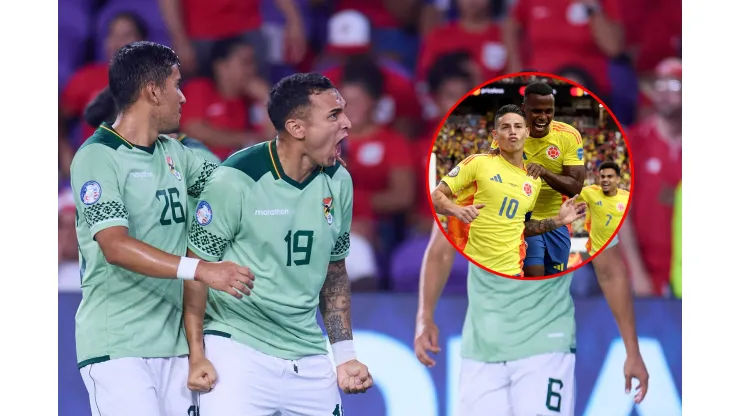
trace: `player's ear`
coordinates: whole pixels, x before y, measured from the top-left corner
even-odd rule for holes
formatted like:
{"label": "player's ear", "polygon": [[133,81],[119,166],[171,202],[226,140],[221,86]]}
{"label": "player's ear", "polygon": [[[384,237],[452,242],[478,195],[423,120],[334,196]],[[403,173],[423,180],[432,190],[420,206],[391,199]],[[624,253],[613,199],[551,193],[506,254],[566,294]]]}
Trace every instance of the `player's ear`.
{"label": "player's ear", "polygon": [[160,92],[154,82],[148,82],[145,87],[143,92],[146,94],[146,98],[152,102],[156,105],[159,105]]}
{"label": "player's ear", "polygon": [[285,121],[285,128],[287,132],[297,139],[301,140],[305,138],[305,123],[301,120],[292,118]]}

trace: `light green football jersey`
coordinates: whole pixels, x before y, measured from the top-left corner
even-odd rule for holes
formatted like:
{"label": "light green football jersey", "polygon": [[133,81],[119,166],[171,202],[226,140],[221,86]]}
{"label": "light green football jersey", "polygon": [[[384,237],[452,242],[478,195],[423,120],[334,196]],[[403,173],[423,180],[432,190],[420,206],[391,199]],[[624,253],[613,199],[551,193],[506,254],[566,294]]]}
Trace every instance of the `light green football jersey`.
{"label": "light green football jersey", "polygon": [[200,158],[178,141],[163,135],[149,148],[131,145],[105,122],[80,148],[73,159],[71,170],[71,183],[76,193],[77,233],[80,256],[82,299],[76,317],[76,341],[78,364],[80,368],[88,364],[123,357],[167,357],[186,354],[188,350],[182,323],[182,302],[183,286],[181,280],[146,277],[108,263],[94,237],[99,231],[116,226],[126,226],[130,236],[159,249],[180,256],[186,255],[188,221],[184,204],[188,196],[198,197],[207,179],[217,166]]}
{"label": "light green football jersey", "polygon": [[[186,147],[192,150],[194,154],[207,161],[216,164],[220,164],[221,160],[216,156],[203,144],[197,140],[184,134],[180,134],[177,139]],[[188,219],[192,218],[196,206],[199,198],[188,196],[187,210],[186,214]],[[185,222],[189,225],[190,221]]]}
{"label": "light green football jersey", "polygon": [[[469,262],[468,271],[468,294],[469,302],[462,334],[462,357],[481,362],[501,362],[512,361],[553,352],[576,352],[576,329],[574,304],[570,292],[573,273],[545,280],[518,280],[506,278],[489,273]],[[615,246],[618,242],[616,235],[607,248]]]}
{"label": "light green football jersey", "polygon": [[298,183],[285,175],[276,152],[277,141],[273,140],[239,151],[225,160],[208,181],[198,204],[189,234],[188,246],[198,256],[208,261],[230,261],[250,268],[256,277],[251,295],[240,300],[224,292],[209,290],[204,332],[228,337],[266,354],[284,359],[296,359],[307,356],[327,353],[325,340],[316,318],[319,294],[325,280],[329,263],[344,259],[349,253],[349,234],[352,216],[353,192],[351,177],[345,168],[338,164],[330,168],[317,168],[303,183]]}

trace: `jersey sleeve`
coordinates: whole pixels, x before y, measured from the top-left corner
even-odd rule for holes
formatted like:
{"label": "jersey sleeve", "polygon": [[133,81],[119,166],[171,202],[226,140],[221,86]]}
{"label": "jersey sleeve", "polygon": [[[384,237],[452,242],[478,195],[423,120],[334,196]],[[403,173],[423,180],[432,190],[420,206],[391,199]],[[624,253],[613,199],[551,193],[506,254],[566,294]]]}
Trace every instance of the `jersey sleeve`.
{"label": "jersey sleeve", "polygon": [[476,181],[477,169],[480,158],[486,155],[472,155],[461,162],[446,175],[442,178],[442,182],[447,183],[453,194],[457,194],[474,182]]}
{"label": "jersey sleeve", "polygon": [[352,218],[354,192],[352,180],[350,175],[346,172],[346,178],[342,178],[339,202],[339,208],[341,211],[341,219],[340,232],[330,255],[330,261],[335,262],[344,259],[349,255],[350,247],[350,233]]}
{"label": "jersey sleeve", "polygon": [[537,199],[539,195],[541,187],[541,181],[539,178],[535,184],[534,184],[535,191],[534,189],[534,194],[531,200],[531,203],[527,212],[525,215],[525,222],[530,220],[536,205]]}
{"label": "jersey sleeve", "polygon": [[215,171],[205,185],[195,209],[188,232],[188,248],[199,257],[207,261],[219,261],[228,245],[233,241],[238,229],[241,216],[244,189],[235,185],[239,179],[234,177],[233,169],[225,167]]}
{"label": "jersey sleeve", "polygon": [[73,189],[76,194],[75,203],[77,210],[86,222],[93,237],[100,231],[110,227],[119,226],[129,227],[128,212],[122,198],[123,194],[119,180],[119,169],[115,157],[115,151],[101,145],[89,145],[79,151],[74,159],[71,169],[71,181]]}
{"label": "jersey sleeve", "polygon": [[212,175],[218,164],[204,159],[191,149],[178,142],[181,148],[182,158],[184,165],[184,173],[186,181],[188,195],[193,198],[199,198],[209,177]]}
{"label": "jersey sleeve", "polygon": [[570,166],[584,166],[584,154],[582,137],[581,136],[577,129],[573,128],[572,131],[568,131],[568,133],[564,133],[566,142],[564,146],[563,165]]}

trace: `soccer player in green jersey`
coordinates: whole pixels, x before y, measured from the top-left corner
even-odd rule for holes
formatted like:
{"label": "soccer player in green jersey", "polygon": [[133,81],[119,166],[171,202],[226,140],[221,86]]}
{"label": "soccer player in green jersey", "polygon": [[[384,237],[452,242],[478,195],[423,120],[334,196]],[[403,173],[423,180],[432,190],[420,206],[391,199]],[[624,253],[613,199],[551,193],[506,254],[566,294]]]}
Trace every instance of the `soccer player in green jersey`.
{"label": "soccer player in green jersey", "polygon": [[233,292],[238,288],[248,294],[253,277],[250,271],[233,263],[205,263],[186,257],[186,215],[182,202],[189,195],[197,198],[216,165],[196,156],[179,142],[164,135],[175,131],[179,128],[180,109],[186,100],[179,88],[180,77],[177,56],[170,48],[150,42],[136,42],[122,48],[112,59],[109,70],[110,89],[119,112],[115,123],[102,125],[77,151],[71,166],[71,182],[76,194],[77,232],[80,256],[82,299],[76,317],[76,343],[78,366],[89,394],[92,415],[128,416],[132,415],[175,416],[185,415],[194,404],[192,394],[186,389],[188,348],[182,322],[183,280],[198,279],[217,289]]}
{"label": "soccer player in green jersey", "polygon": [[[574,416],[575,373],[575,324],[574,305],[569,290],[573,273],[546,280],[514,280],[491,274],[471,263],[468,267],[468,295],[469,303],[462,334],[462,359],[459,390],[458,414],[472,416],[494,415],[499,416],[529,415],[552,416]],[[627,358],[624,369],[626,391],[630,391],[633,376],[639,380],[635,402],[642,402],[648,389],[648,374],[640,354],[635,328],[631,289],[615,237],[609,247],[593,260],[600,285],[615,317],[627,351]],[[434,228],[422,265],[415,342],[415,352],[420,362],[430,367],[436,364],[427,352],[439,353],[438,330],[433,318],[436,305],[448,278],[455,255],[455,249],[446,239],[438,227]]]}
{"label": "soccer player in green jersey", "polygon": [[[200,415],[207,416],[300,415],[305,416],[341,415],[343,411],[337,385],[346,393],[365,392],[373,383],[366,366],[356,359],[352,340],[349,281],[344,263],[349,251],[354,186],[348,171],[338,163],[340,143],[347,135],[351,124],[343,111],[346,103],[330,81],[319,73],[293,75],[279,81],[269,94],[268,113],[278,133],[277,139],[239,151],[225,160],[208,181],[202,194],[189,235],[188,246],[193,255],[207,261],[232,261],[248,265],[255,274],[255,288],[248,299],[236,300],[194,282],[185,282],[185,325],[190,347],[190,371],[188,386],[200,392]],[[321,312],[331,346],[336,368],[331,365],[324,336],[316,320],[317,306]]]}

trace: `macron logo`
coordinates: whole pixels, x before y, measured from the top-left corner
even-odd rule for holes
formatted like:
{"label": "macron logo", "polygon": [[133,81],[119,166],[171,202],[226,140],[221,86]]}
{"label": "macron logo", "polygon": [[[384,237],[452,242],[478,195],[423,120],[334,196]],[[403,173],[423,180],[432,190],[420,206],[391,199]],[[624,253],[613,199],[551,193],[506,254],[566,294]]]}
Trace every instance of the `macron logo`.
{"label": "macron logo", "polygon": [[289,215],[289,210],[287,209],[276,209],[260,210],[258,209],[254,211],[254,215],[257,216],[278,216]]}

